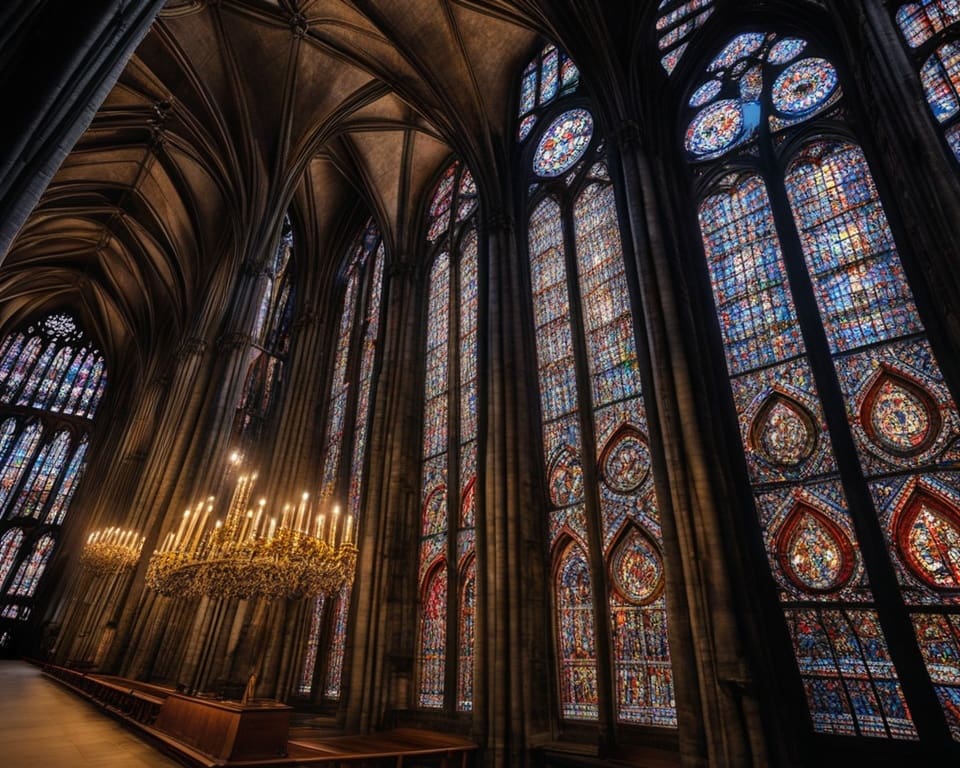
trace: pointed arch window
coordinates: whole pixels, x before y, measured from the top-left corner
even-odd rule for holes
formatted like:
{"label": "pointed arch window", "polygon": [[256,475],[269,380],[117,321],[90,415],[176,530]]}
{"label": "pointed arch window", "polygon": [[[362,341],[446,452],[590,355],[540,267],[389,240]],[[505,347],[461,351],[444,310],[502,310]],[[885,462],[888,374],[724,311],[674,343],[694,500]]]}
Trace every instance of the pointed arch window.
{"label": "pointed arch window", "polygon": [[68,312],[53,312],[7,335],[0,345],[0,534],[0,591],[0,619],[25,619],[55,544],[59,527],[63,522],[85,466],[88,442],[86,434],[107,386],[105,357]]}
{"label": "pointed arch window", "polygon": [[295,297],[295,289],[293,284],[294,238],[292,223],[289,214],[284,217],[280,239],[272,257],[264,267],[264,285],[251,339],[243,388],[235,416],[234,437],[242,452],[247,453],[263,442],[267,430],[275,417],[286,370]]}
{"label": "pointed arch window", "polygon": [[[337,332],[332,371],[326,402],[326,417],[318,510],[329,518],[335,509],[353,517],[357,532],[362,531],[368,438],[376,380],[377,346],[379,337],[385,263],[385,250],[378,226],[370,219],[360,231],[347,251],[343,273],[343,302]],[[347,586],[333,599],[317,598],[311,609],[304,660],[296,690],[299,696],[336,700],[341,696],[351,591]]]}
{"label": "pointed arch window", "polygon": [[[682,147],[698,181],[700,232],[763,544],[785,617],[814,730],[821,733],[917,740],[916,711],[931,719],[928,707],[911,707],[902,679],[923,677],[914,660],[922,655],[951,734],[960,740],[958,680],[943,665],[943,649],[958,658],[953,622],[959,600],[950,588],[952,558],[960,558],[957,510],[960,493],[950,446],[959,434],[960,418],[933,351],[902,266],[898,247],[863,150],[848,133],[841,133],[843,95],[839,76],[831,61],[804,38],[751,31],[733,37],[691,85]],[[889,600],[878,600],[869,576],[892,569],[899,580],[906,616]],[[885,553],[861,545],[859,532],[880,531],[888,544]],[[909,630],[893,639],[883,632],[891,623]],[[855,460],[840,452],[846,444],[855,448]],[[925,721],[927,733],[944,725]]]}
{"label": "pointed arch window", "polygon": [[[675,727],[676,714],[664,595],[661,521],[654,486],[634,316],[614,192],[592,114],[582,99],[567,97],[542,114],[541,125],[528,136],[524,152],[531,178],[527,240],[539,387],[551,552],[553,557],[553,601],[560,718],[571,720],[598,720],[602,711],[619,724]],[[652,591],[639,584],[653,575],[658,585]],[[608,667],[613,669],[612,682],[599,672]]]}
{"label": "pointed arch window", "polygon": [[[474,621],[476,606],[476,562],[475,531],[477,507],[478,405],[479,398],[478,361],[479,264],[476,222],[478,188],[469,170],[456,159],[445,169],[435,187],[428,208],[428,238],[432,263],[428,274],[429,298],[427,307],[423,425],[420,546],[418,574],[421,595],[419,636],[417,642],[417,707],[470,711],[473,705]],[[443,570],[443,603],[439,605],[437,589],[438,570]]]}
{"label": "pointed arch window", "polygon": [[919,0],[901,5],[896,12],[895,17],[907,49],[917,65],[921,84],[932,115],[940,126],[944,138],[955,158],[960,162],[960,4],[955,0]]}
{"label": "pointed arch window", "polygon": [[668,75],[672,74],[689,45],[691,36],[707,21],[714,11],[714,0],[661,0],[658,7],[658,16],[656,27],[658,48],[661,54],[660,64]]}

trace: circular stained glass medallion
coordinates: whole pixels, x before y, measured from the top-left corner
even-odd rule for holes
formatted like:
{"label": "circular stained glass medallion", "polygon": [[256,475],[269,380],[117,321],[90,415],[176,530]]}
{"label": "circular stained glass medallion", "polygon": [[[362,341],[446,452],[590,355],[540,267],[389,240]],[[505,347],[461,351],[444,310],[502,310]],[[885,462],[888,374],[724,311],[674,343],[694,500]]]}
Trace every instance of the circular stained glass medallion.
{"label": "circular stained glass medallion", "polygon": [[628,430],[615,439],[612,445],[605,451],[602,461],[602,469],[604,480],[611,489],[620,493],[629,493],[637,489],[647,476],[649,465],[649,453],[639,434]]}
{"label": "circular stained glass medallion", "polygon": [[685,147],[691,154],[699,156],[709,156],[731,147],[742,134],[744,123],[743,113],[739,101],[731,99],[724,99],[703,109],[693,118],[687,130],[685,138]]}
{"label": "circular stained glass medallion", "polygon": [[806,41],[799,38],[784,38],[773,45],[770,50],[767,57],[768,61],[774,65],[784,65],[798,56],[806,46]]}
{"label": "circular stained glass medallion", "polygon": [[546,128],[536,148],[533,163],[534,172],[539,176],[550,178],[559,176],[568,170],[582,157],[588,146],[593,134],[593,119],[589,112],[583,109],[574,109],[563,113]]}
{"label": "circular stained glass medallion", "polygon": [[808,58],[791,65],[778,76],[774,84],[772,98],[774,107],[783,114],[794,117],[806,115],[822,106],[835,93],[838,83],[838,75],[832,64],[823,58]]}
{"label": "circular stained glass medallion", "polygon": [[689,106],[696,108],[702,106],[712,100],[718,94],[721,89],[722,85],[719,80],[714,79],[708,81],[699,87],[690,98],[689,102]]}
{"label": "circular stained glass medallion", "polygon": [[659,551],[649,538],[634,528],[616,549],[611,562],[611,570],[613,578],[619,590],[629,601],[639,604],[646,604],[659,597],[663,586],[663,564]]}
{"label": "circular stained glass medallion", "polygon": [[73,320],[69,315],[63,314],[52,314],[43,320],[43,326],[48,335],[55,338],[65,338],[77,335],[77,328]]}

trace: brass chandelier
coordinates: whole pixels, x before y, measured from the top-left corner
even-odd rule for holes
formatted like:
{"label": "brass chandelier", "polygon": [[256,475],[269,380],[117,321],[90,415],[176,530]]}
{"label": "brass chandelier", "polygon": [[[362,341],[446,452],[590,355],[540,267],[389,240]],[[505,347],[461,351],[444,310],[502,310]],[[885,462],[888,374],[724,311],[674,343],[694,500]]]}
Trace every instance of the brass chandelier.
{"label": "brass chandelier", "polygon": [[90,533],[81,551],[80,560],[82,567],[97,576],[109,575],[132,569],[139,560],[145,538],[133,530],[123,530],[118,527],[111,527]]}
{"label": "brass chandelier", "polygon": [[303,494],[298,505],[285,505],[280,520],[267,514],[265,498],[260,500],[255,510],[248,505],[256,474],[240,476],[225,517],[217,520],[214,514],[215,502],[213,496],[185,511],[177,531],[169,531],[161,547],[151,556],[146,575],[146,585],[160,594],[167,597],[262,598],[270,600],[334,595],[353,578],[357,555],[353,539],[353,520],[349,515],[341,532],[339,508],[334,507],[329,522],[323,513],[313,518],[307,493]]}

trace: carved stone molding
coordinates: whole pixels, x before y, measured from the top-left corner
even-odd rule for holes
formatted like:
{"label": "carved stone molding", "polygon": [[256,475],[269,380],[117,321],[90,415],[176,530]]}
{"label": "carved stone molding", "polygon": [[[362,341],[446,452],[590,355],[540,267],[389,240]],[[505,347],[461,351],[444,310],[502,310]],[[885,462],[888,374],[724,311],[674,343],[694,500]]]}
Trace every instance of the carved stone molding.
{"label": "carved stone molding", "polygon": [[247,346],[252,342],[252,338],[249,333],[239,332],[232,332],[222,335],[218,341],[218,347],[223,350],[233,350],[243,348]]}
{"label": "carved stone molding", "polygon": [[637,148],[640,144],[642,139],[642,132],[639,123],[633,120],[624,120],[613,132],[613,139],[620,150]]}
{"label": "carved stone molding", "polygon": [[190,356],[202,355],[207,350],[207,344],[206,340],[198,337],[192,337],[184,341],[181,345],[177,353],[178,358],[184,358]]}

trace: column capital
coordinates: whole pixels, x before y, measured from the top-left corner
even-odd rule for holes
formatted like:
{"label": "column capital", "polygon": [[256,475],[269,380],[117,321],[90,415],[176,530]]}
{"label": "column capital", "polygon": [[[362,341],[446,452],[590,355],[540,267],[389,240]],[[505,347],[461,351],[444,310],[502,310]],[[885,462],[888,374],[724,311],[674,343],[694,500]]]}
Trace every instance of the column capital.
{"label": "column capital", "polygon": [[242,332],[229,332],[222,335],[218,341],[218,347],[223,350],[233,350],[242,348],[250,344],[252,340],[250,334]]}
{"label": "column capital", "polygon": [[191,356],[197,356],[201,355],[206,351],[207,343],[205,339],[198,337],[190,337],[182,342],[177,354],[178,358],[183,358]]}
{"label": "column capital", "polygon": [[491,232],[503,232],[508,233],[513,231],[514,227],[514,221],[507,208],[493,208],[485,218],[486,229]]}
{"label": "column capital", "polygon": [[640,146],[642,135],[640,124],[634,120],[627,119],[622,121],[613,131],[613,137],[616,144],[621,150]]}

